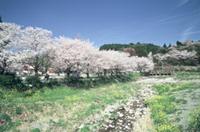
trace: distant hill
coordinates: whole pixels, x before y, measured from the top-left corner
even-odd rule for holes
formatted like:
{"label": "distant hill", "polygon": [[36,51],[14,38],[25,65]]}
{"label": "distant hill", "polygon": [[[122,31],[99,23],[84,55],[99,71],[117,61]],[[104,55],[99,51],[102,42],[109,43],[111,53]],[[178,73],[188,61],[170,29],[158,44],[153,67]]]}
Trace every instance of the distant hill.
{"label": "distant hill", "polygon": [[154,54],[154,62],[163,62],[159,64],[164,64],[177,65],[194,66],[200,65],[200,41],[194,41],[191,40],[183,42],[177,41],[176,44],[170,47],[165,48],[166,53],[163,54],[163,53]]}
{"label": "distant hill", "polygon": [[175,49],[181,51],[185,50],[190,51],[196,51],[196,53],[198,64],[200,64],[200,40],[196,41],[189,40],[184,42],[177,41],[176,44],[171,45],[167,45],[165,44],[162,46],[157,45],[150,43],[138,43],[140,42],[133,44],[135,43],[123,44],[105,44],[100,47],[100,50],[113,50],[126,52],[130,53],[131,57],[132,55],[143,56],[147,56],[151,51],[153,55],[162,53],[163,55],[167,53],[173,49]]}
{"label": "distant hill", "polygon": [[166,51],[163,50],[166,50],[162,47],[154,44],[148,43],[139,43],[133,44],[135,43],[131,43],[129,44],[105,44],[100,47],[100,50],[109,50],[124,51],[124,49],[131,48],[133,48],[135,50],[135,54],[138,56],[146,56],[150,53],[148,52],[152,52],[152,54],[154,54],[162,52],[162,53]]}

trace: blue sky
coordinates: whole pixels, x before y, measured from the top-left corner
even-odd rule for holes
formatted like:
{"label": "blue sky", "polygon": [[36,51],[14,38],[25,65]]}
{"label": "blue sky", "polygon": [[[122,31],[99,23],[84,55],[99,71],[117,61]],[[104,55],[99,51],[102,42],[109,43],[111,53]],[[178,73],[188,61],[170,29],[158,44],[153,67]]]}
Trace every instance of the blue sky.
{"label": "blue sky", "polygon": [[63,35],[67,37],[77,37],[89,39],[97,46],[107,43],[119,43],[142,42],[150,42],[158,44],[169,43],[175,43],[177,39],[182,41],[187,39],[200,40],[200,0],[0,0],[0,16],[2,16],[3,21],[15,23],[26,26],[35,26],[44,28],[52,31],[55,36]]}

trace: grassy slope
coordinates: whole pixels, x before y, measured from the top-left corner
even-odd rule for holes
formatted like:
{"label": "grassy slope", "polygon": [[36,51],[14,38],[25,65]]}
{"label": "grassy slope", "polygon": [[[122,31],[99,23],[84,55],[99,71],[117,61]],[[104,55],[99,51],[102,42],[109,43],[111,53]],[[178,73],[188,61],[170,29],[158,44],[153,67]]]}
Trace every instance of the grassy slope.
{"label": "grassy slope", "polygon": [[132,81],[127,83],[118,83],[101,86],[95,88],[89,89],[78,89],[66,87],[60,87],[53,89],[48,89],[48,88],[41,90],[37,91],[32,94],[31,92],[21,93],[14,91],[9,92],[1,90],[0,113],[6,114],[10,116],[14,124],[12,128],[14,130],[20,129],[21,130],[30,130],[36,128],[44,130],[65,130],[72,131],[83,122],[85,118],[93,114],[97,113],[106,107],[107,105],[115,103],[117,101],[126,99],[131,96],[135,94],[135,92],[138,87]]}
{"label": "grassy slope", "polygon": [[158,95],[149,100],[147,103],[150,107],[152,112],[152,118],[153,118],[156,129],[159,132],[171,132],[188,131],[188,129],[190,114],[194,108],[195,109],[199,104],[200,106],[200,83],[198,82],[194,83],[190,83],[190,79],[199,79],[200,75],[199,73],[177,73],[179,74],[175,77],[178,79],[183,80],[188,80],[186,81],[174,84],[159,84],[154,86],[155,91],[157,91]]}

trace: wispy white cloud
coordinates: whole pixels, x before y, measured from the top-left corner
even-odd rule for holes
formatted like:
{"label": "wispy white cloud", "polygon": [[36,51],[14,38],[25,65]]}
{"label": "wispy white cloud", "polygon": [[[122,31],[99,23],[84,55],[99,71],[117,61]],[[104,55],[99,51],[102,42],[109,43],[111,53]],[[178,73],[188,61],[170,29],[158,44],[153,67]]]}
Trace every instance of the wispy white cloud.
{"label": "wispy white cloud", "polygon": [[161,19],[157,22],[162,23],[170,22],[174,20],[178,20],[179,19],[176,19],[180,17],[184,15],[173,15],[175,16],[171,16]]}
{"label": "wispy white cloud", "polygon": [[167,23],[175,21],[180,21],[186,19],[188,19],[188,16],[191,17],[199,15],[198,16],[200,15],[200,9],[197,9],[193,10],[193,11],[182,14],[173,15],[163,18],[158,21],[160,23]]}
{"label": "wispy white cloud", "polygon": [[194,26],[191,26],[187,28],[181,33],[181,40],[184,41],[190,39],[188,38],[192,36],[190,35],[199,34],[200,34],[200,30],[193,30],[194,28]]}
{"label": "wispy white cloud", "polygon": [[191,1],[189,0],[178,0],[180,1],[177,6],[177,7],[181,7],[189,3]]}

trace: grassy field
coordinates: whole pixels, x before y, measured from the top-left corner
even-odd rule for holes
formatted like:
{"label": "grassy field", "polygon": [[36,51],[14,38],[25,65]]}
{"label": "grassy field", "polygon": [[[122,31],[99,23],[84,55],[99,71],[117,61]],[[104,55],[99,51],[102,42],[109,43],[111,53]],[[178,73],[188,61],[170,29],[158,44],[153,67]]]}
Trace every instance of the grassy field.
{"label": "grassy field", "polygon": [[[193,112],[199,105],[200,107],[200,84],[199,82],[193,83],[195,82],[191,83],[189,79],[188,82],[180,82],[176,83],[160,84],[154,85],[154,88],[157,93],[158,94],[146,102],[151,109],[152,114],[152,118],[157,132],[174,132],[191,131],[195,129],[195,127],[199,127],[200,125],[198,125],[199,121],[194,116],[200,114],[199,109],[197,113]],[[191,73],[187,78],[191,78],[191,76],[196,79],[198,77]],[[197,126],[193,126],[190,124],[195,124],[190,122],[196,122]]]}
{"label": "grassy field", "polygon": [[[0,88],[0,131],[29,131],[33,132],[46,131],[78,131],[78,127],[90,118],[100,113],[108,106],[120,102],[126,101],[129,97],[134,96],[143,84],[139,84],[134,81],[124,82],[117,82],[102,84],[89,89],[83,88],[74,88],[66,86],[58,86],[54,88],[49,88],[45,87],[41,89],[19,92],[16,90],[11,90],[7,91],[4,89]],[[161,132],[177,132],[188,131],[195,132],[200,130],[200,91],[200,83],[197,81],[200,77],[200,73],[190,72],[184,72],[180,73],[177,73],[174,78],[180,80],[172,83],[163,83],[159,82],[153,85],[153,88],[157,94],[147,101],[147,106],[149,106],[151,110],[151,115],[156,131]],[[190,81],[195,80],[194,83]],[[86,129],[80,129],[84,131]]]}
{"label": "grassy field", "polygon": [[74,130],[88,117],[93,114],[95,114],[102,110],[108,105],[115,103],[118,101],[124,100],[135,94],[135,92],[139,87],[132,82],[128,82],[126,83],[117,83],[109,84],[89,89],[79,89],[61,86],[53,89],[45,88],[34,92],[28,91],[24,93],[20,93],[16,91],[10,91],[0,90],[0,95],[1,99],[0,104],[0,118],[7,119],[7,123],[0,127],[1,130],[6,130],[10,129],[14,131],[20,130],[29,131],[40,131],[38,130],[47,131],[59,131],[66,130],[70,131]]}

